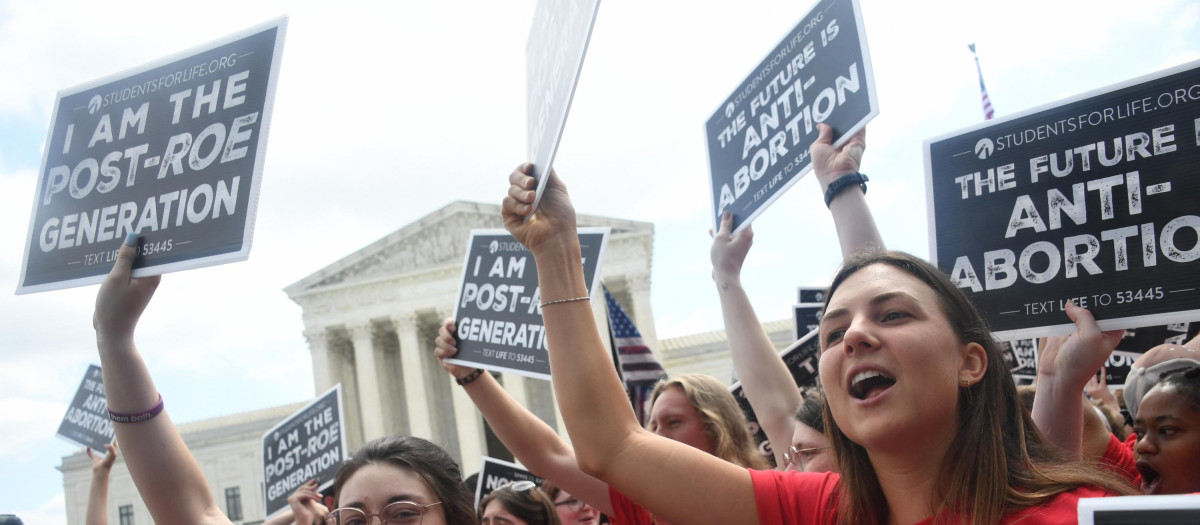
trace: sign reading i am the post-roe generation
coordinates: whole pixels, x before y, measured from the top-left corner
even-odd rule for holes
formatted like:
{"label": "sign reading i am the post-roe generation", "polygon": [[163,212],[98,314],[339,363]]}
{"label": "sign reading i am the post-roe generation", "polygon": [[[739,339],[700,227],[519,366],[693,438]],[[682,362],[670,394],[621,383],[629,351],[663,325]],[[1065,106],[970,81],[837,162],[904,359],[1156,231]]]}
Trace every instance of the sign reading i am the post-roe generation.
{"label": "sign reading i am the post-roe generation", "polygon": [[289,508],[287,497],[300,485],[314,479],[318,481],[318,492],[332,486],[337,469],[347,457],[343,403],[340,383],[267,431],[262,437],[264,468],[264,493],[266,513],[269,517]]}
{"label": "sign reading i am the post-roe generation", "polygon": [[1194,62],[928,141],[925,146],[928,210],[933,261],[960,287],[967,289],[1001,339],[1032,337],[1073,330],[1063,308],[1068,301],[1090,309],[1103,329],[1126,328],[1193,320],[1200,314],[1200,152],[1200,62]]}
{"label": "sign reading i am the post-roe generation", "polygon": [[547,180],[565,124],[582,67],[601,0],[538,0],[526,47],[526,73],[527,159],[532,165],[530,175],[538,181],[532,209],[536,209]]}
{"label": "sign reading i am the post-roe generation", "polygon": [[99,283],[107,273],[127,232],[142,236],[133,276],[144,276],[247,259],[250,248],[267,137],[287,18],[281,18],[178,55],[59,92],[53,112],[30,221],[18,294]]}
{"label": "sign reading i am the post-roe generation", "polygon": [[[541,307],[543,301],[569,299],[560,297],[543,298],[540,293],[537,270],[533,255],[506,230],[472,230],[468,245],[463,275],[455,308],[457,356],[446,362],[549,380],[550,370]],[[595,300],[600,267],[610,232],[610,228],[580,227],[578,232],[588,296]]]}
{"label": "sign reading i am the post-roe generation", "polygon": [[724,210],[732,211],[734,232],[739,231],[804,175],[812,166],[809,148],[818,136],[817,123],[826,123],[834,129],[834,146],[840,146],[879,113],[859,0],[824,0],[819,2],[767,56],[720,106],[706,123],[706,142],[709,156],[714,225],[719,225]]}
{"label": "sign reading i am the post-roe generation", "polygon": [[112,442],[115,438],[115,431],[109,418],[101,368],[95,365],[90,365],[56,433],[60,437],[77,444],[99,451],[104,451],[104,445]]}

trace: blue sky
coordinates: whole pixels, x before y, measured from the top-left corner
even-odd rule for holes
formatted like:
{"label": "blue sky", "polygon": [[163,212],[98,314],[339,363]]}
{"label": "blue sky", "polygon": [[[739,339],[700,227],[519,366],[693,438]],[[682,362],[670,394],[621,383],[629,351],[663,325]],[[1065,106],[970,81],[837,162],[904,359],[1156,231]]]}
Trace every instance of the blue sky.
{"label": "blue sky", "polygon": [[[270,137],[253,252],[247,262],[168,275],[142,323],[138,342],[175,421],[188,421],[309,399],[314,393],[299,309],[281,288],[454,200],[499,202],[509,170],[524,159],[524,46],[534,2],[348,2],[121,2],[0,0],[0,246],[0,285],[15,289],[28,228],[30,208],[55,92],[186,49],[286,13],[291,16]],[[809,8],[801,2],[748,0],[740,2],[603,2],[557,162],[579,212],[650,221],[656,224],[652,302],[660,338],[722,328],[710,277],[707,169],[703,121]],[[868,197],[889,246],[927,255],[921,142],[982,120],[974,63],[965,45],[976,42],[996,114],[1003,116],[1200,58],[1200,5],[1192,1],[862,1],[882,114],[869,125],[864,171],[872,177]],[[54,468],[74,447],[52,436],[87,363],[97,361],[90,322],[95,286],[23,296],[0,294],[0,440],[0,512],[16,512],[31,524],[63,522],[61,475]],[[797,285],[823,284],[838,263],[837,244],[814,181],[806,177],[758,219],[745,283],[763,320],[789,317]]]}

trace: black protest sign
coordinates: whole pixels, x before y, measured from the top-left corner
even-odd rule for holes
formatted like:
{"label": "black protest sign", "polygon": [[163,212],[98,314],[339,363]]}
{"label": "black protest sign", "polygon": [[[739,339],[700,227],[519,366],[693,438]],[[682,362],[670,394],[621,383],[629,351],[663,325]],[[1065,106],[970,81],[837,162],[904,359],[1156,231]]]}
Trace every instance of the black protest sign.
{"label": "black protest sign", "polygon": [[[533,474],[518,465],[491,457],[483,456],[481,470],[479,475],[475,492],[475,508],[479,508],[479,502],[490,493],[511,483],[526,481],[532,482],[535,486],[540,487],[544,479]],[[528,490],[537,490],[535,487]],[[481,513],[483,509],[479,509]]]}
{"label": "black protest sign", "polygon": [[[544,298],[540,295],[536,265],[532,254],[505,230],[473,230],[469,239],[463,275],[455,308],[457,356],[446,362],[550,380],[547,346],[541,314],[541,303],[545,301],[571,299],[562,297]],[[578,234],[582,252],[582,263],[589,296],[594,298],[598,289],[599,271],[610,228],[578,228]]]}
{"label": "black protest sign", "polygon": [[1142,354],[1157,346],[1165,344],[1183,344],[1200,335],[1200,322],[1188,322],[1172,323],[1167,325],[1143,327],[1126,330],[1116,349],[1109,357],[1105,364],[1106,382],[1110,390],[1122,389],[1133,364]]}
{"label": "black protest sign", "polygon": [[823,304],[829,289],[826,287],[798,287],[798,297],[797,302],[803,304]]}
{"label": "black protest sign", "polygon": [[1020,339],[1013,341],[1004,341],[999,343],[1002,355],[1017,385],[1029,385],[1035,382],[1037,370],[1037,339]]}
{"label": "black protest sign", "polygon": [[133,276],[142,276],[247,259],[250,248],[268,130],[287,19],[279,19],[178,55],[58,93],[47,139],[30,221],[18,294],[99,283],[111,268],[117,250],[129,231],[142,236]]}
{"label": "black protest sign", "polygon": [[264,491],[266,514],[271,516],[288,508],[287,498],[297,487],[311,480],[318,480],[318,491],[332,486],[335,473],[347,455],[341,384],[338,384],[309,404],[282,421],[263,435]]}
{"label": "black protest sign", "polygon": [[706,142],[709,157],[714,224],[719,225],[724,210],[732,211],[734,232],[739,231],[812,168],[809,148],[818,136],[817,124],[824,123],[833,127],[835,146],[840,146],[878,113],[871,66],[858,0],[821,0],[784,38],[717,109],[706,122]]}
{"label": "black protest sign", "polygon": [[[820,342],[817,331],[811,331],[794,343],[779,352],[779,357],[783,360],[797,387],[817,387],[819,383],[818,363],[820,356]],[[740,380],[729,387],[730,391],[738,402],[750,425],[749,429],[756,442],[759,451],[774,463],[773,449],[759,423],[753,409],[745,395]]]}
{"label": "black protest sign", "polygon": [[109,416],[100,366],[90,365],[57,431],[56,435],[74,443],[99,451],[104,451],[104,445],[113,442],[115,435]]}
{"label": "black protest sign", "polygon": [[808,333],[818,329],[823,307],[823,303],[802,303],[793,306],[794,321],[793,332],[795,338],[798,339]]}
{"label": "black protest sign", "polygon": [[1167,525],[1193,525],[1200,522],[1200,495],[1193,494],[1181,495],[1155,495],[1116,497],[1079,498],[1077,508],[1077,521],[1079,525],[1125,525],[1144,524]]}
{"label": "black protest sign", "polygon": [[599,5],[599,0],[538,0],[526,47],[526,64],[527,160],[532,163],[531,175],[539,181],[532,208],[536,209],[548,177],[565,124],[575,89],[582,67]]}
{"label": "black protest sign", "polygon": [[1070,332],[1073,328],[1062,309],[1069,300],[1091,310],[1103,330],[1180,322],[1200,317],[1200,177],[1195,176],[1200,157],[1200,62],[1195,62],[928,141],[925,148],[932,258],[960,287],[966,288],[1002,339]]}

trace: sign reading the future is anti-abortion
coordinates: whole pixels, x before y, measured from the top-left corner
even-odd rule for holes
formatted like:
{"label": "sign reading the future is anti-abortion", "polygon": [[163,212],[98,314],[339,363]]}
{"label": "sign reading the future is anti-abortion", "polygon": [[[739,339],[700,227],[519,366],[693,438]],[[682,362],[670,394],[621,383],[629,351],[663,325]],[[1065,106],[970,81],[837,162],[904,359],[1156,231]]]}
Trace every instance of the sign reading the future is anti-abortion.
{"label": "sign reading the future is anti-abortion", "polygon": [[116,436],[109,416],[100,366],[90,365],[56,433],[60,437],[77,444],[99,451],[104,451],[104,445],[113,441]]}
{"label": "sign reading the future is anti-abortion", "polygon": [[142,236],[133,276],[142,276],[247,259],[250,248],[267,137],[286,24],[284,17],[189,51],[60,92],[53,111],[31,215],[18,294],[97,283],[110,270],[120,244],[129,231]]}
{"label": "sign reading the future is anti-abortion", "polygon": [[734,231],[739,231],[804,175],[812,166],[809,148],[818,135],[817,124],[824,123],[834,128],[834,146],[840,146],[878,113],[871,66],[858,0],[823,0],[817,4],[767,56],[717,109],[706,123],[706,137],[710,166],[714,225],[719,225],[724,210],[732,211]]}
{"label": "sign reading the future is anti-abortion", "polygon": [[1200,317],[1200,184],[1200,62],[1194,62],[997,121],[993,121],[926,142],[925,150],[932,259],[961,287],[967,289],[1001,339],[1013,339],[1074,330],[1063,310],[1068,301],[1090,309],[1103,329],[1128,328],[1193,320]]}
{"label": "sign reading the future is anti-abortion", "polygon": [[532,208],[536,208],[546,183],[567,118],[598,10],[600,0],[539,0],[535,8],[534,17],[526,47],[526,66],[527,158],[532,164],[531,174],[538,182],[535,198]]}
{"label": "sign reading the future is anti-abortion", "polygon": [[[473,230],[469,240],[463,274],[455,310],[458,355],[446,362],[549,380],[550,371],[545,333],[541,313],[541,303],[545,301],[571,299],[562,297],[543,298],[539,287],[537,270],[533,255],[506,230]],[[578,232],[588,296],[594,299],[598,288],[599,272],[610,229],[581,227]]]}
{"label": "sign reading the future is anti-abortion", "polygon": [[299,486],[313,479],[318,480],[318,490],[322,491],[332,486],[337,469],[347,457],[347,452],[341,384],[338,384],[315,400],[267,431],[263,436],[264,484],[267,516],[272,516],[290,507],[286,499]]}

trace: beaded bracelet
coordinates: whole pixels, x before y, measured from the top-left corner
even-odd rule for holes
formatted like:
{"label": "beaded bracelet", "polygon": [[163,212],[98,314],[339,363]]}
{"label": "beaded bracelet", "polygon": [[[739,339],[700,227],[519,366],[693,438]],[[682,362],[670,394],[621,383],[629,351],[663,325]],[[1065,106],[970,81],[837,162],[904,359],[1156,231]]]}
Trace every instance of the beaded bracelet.
{"label": "beaded bracelet", "polygon": [[161,394],[158,394],[158,401],[154,406],[147,410],[141,412],[129,414],[116,412],[108,410],[109,417],[111,421],[119,423],[134,423],[146,421],[155,417],[164,410],[164,405]]}
{"label": "beaded bracelet", "polygon": [[581,301],[590,300],[590,297],[585,296],[579,297],[564,299],[548,301],[541,303],[541,307],[545,307],[549,305],[561,303]]}
{"label": "beaded bracelet", "polygon": [[485,370],[478,368],[476,370],[466,376],[459,378],[454,379],[459,386],[464,386],[472,382],[482,375]]}

